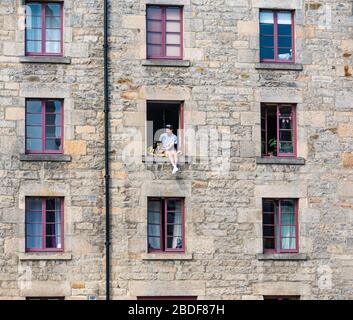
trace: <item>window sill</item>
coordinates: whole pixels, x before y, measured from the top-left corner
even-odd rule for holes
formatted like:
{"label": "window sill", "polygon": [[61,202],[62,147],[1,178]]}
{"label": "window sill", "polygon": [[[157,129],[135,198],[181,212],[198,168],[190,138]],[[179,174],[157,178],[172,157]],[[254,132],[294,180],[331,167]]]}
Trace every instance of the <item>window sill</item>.
{"label": "window sill", "polygon": [[192,254],[178,253],[171,253],[167,252],[165,253],[152,253],[142,254],[142,260],[192,260],[193,258]]}
{"label": "window sill", "polygon": [[295,64],[285,63],[258,63],[255,65],[255,69],[260,70],[285,70],[298,71],[302,71],[303,69],[303,65],[294,63]]}
{"label": "window sill", "polygon": [[22,261],[26,261],[45,260],[72,260],[72,254],[70,253],[45,252],[41,252],[35,253],[31,252],[29,253],[20,253],[19,256],[19,260]]}
{"label": "window sill", "polygon": [[20,57],[20,62],[23,63],[37,63],[56,64],[70,64],[71,62],[71,58],[67,57],[47,56],[23,56],[25,57]]}
{"label": "window sill", "polygon": [[157,60],[151,59],[147,60],[143,60],[142,63],[143,66],[162,67],[190,67],[190,61],[188,60],[165,60],[159,59],[161,60],[155,59]]}
{"label": "window sill", "polygon": [[281,165],[305,165],[305,159],[303,158],[289,158],[271,157],[256,157],[256,164],[262,164]]}
{"label": "window sill", "polygon": [[[170,163],[169,158],[165,157],[158,157],[142,155],[142,162],[145,163]],[[190,163],[192,162],[192,158],[188,156],[180,156],[179,159],[178,163],[182,164],[185,163]]]}
{"label": "window sill", "polygon": [[56,154],[50,154],[46,155],[38,154],[20,154],[20,161],[38,161],[57,162],[70,162],[72,158],[71,157],[70,155]]}
{"label": "window sill", "polygon": [[269,253],[267,254],[257,254],[257,259],[261,261],[271,260],[286,261],[303,261],[308,260],[308,258],[307,254],[299,253],[289,253],[273,254]]}

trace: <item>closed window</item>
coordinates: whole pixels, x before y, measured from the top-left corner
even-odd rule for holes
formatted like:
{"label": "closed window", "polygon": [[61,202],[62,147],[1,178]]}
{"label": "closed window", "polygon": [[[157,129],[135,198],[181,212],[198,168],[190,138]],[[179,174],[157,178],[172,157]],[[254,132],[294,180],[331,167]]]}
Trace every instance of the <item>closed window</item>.
{"label": "closed window", "polygon": [[185,251],[184,230],[184,199],[180,198],[148,198],[148,246],[149,252],[157,251],[162,252]]}
{"label": "closed window", "polygon": [[293,63],[295,54],[294,45],[294,11],[280,11],[260,10],[260,60],[264,62],[272,62]]}
{"label": "closed window", "polygon": [[63,198],[55,197],[26,197],[26,215],[25,219],[26,229],[26,251],[63,251]]}
{"label": "closed window", "polygon": [[39,99],[26,99],[26,153],[34,153],[38,154],[45,153],[63,153],[63,101],[51,99],[47,100]]}
{"label": "closed window", "polygon": [[264,253],[270,252],[275,253],[298,252],[298,201],[295,199],[263,199],[263,247]]}
{"label": "closed window", "polygon": [[26,55],[62,55],[63,31],[63,3],[47,2],[37,2],[27,1],[26,8]]}
{"label": "closed window", "polygon": [[182,59],[183,53],[182,42],[183,44],[183,30],[182,7],[172,6],[151,6],[147,6],[147,59]]}
{"label": "closed window", "polygon": [[262,156],[292,157],[296,157],[296,119],[295,106],[288,104],[263,104],[261,107],[261,129],[262,151]]}

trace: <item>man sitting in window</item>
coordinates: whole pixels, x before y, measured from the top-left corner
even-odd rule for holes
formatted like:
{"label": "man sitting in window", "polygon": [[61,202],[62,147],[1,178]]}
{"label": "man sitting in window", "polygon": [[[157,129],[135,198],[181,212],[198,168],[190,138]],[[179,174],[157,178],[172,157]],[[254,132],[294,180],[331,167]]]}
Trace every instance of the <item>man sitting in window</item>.
{"label": "man sitting in window", "polygon": [[173,167],[173,169],[172,173],[174,174],[179,170],[177,166],[178,162],[178,154],[175,146],[177,145],[177,136],[173,134],[173,129],[172,125],[169,124],[165,126],[166,132],[162,134],[161,135],[159,139],[162,143],[162,148],[165,152],[171,163]]}

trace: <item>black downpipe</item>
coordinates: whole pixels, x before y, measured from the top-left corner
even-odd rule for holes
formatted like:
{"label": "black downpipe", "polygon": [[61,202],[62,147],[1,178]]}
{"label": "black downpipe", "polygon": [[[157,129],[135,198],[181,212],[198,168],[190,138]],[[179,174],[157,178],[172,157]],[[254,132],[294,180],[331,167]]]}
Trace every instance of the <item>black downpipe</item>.
{"label": "black downpipe", "polygon": [[108,0],[104,0],[104,66],[104,129],[105,159],[105,205],[106,211],[105,215],[106,219],[106,237],[105,241],[106,257],[106,300],[110,300],[110,234],[110,179],[109,146],[109,90],[108,67]]}

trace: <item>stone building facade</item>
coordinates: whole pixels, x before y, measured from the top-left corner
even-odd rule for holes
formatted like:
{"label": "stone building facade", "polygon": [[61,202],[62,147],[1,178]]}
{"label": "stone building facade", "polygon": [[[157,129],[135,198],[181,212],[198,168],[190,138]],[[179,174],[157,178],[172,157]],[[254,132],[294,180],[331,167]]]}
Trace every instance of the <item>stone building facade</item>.
{"label": "stone building facade", "polygon": [[[263,299],[267,297],[299,297],[303,299],[353,299],[353,92],[352,88],[353,20],[353,3],[346,0],[109,0],[109,64],[111,195],[111,299],[182,296],[202,299]],[[63,3],[63,55],[51,57],[25,55],[25,0],[2,0],[0,4],[0,155],[0,299],[24,299],[28,297],[64,297],[68,299],[105,298],[104,205],[103,42],[103,1],[90,0],[38,1]],[[25,154],[26,103],[30,99],[62,99],[64,114],[64,153],[55,155]],[[63,197],[64,250],[56,252],[35,252],[26,250],[26,197]],[[148,246],[148,199],[184,199],[183,251],[151,252]],[[182,59],[147,59],[147,40],[146,7],[151,6],[182,7]],[[166,104],[180,104],[179,119],[178,145],[183,147],[179,172],[173,176],[170,164],[164,159],[149,156],[145,151],[149,144],[149,116],[154,106]],[[292,13],[295,55],[294,63],[265,63],[260,60],[260,10]],[[295,157],[264,157],[262,147],[262,107],[267,104],[295,105]],[[297,208],[296,249],[290,252],[264,252],[264,199],[295,199]]]}

